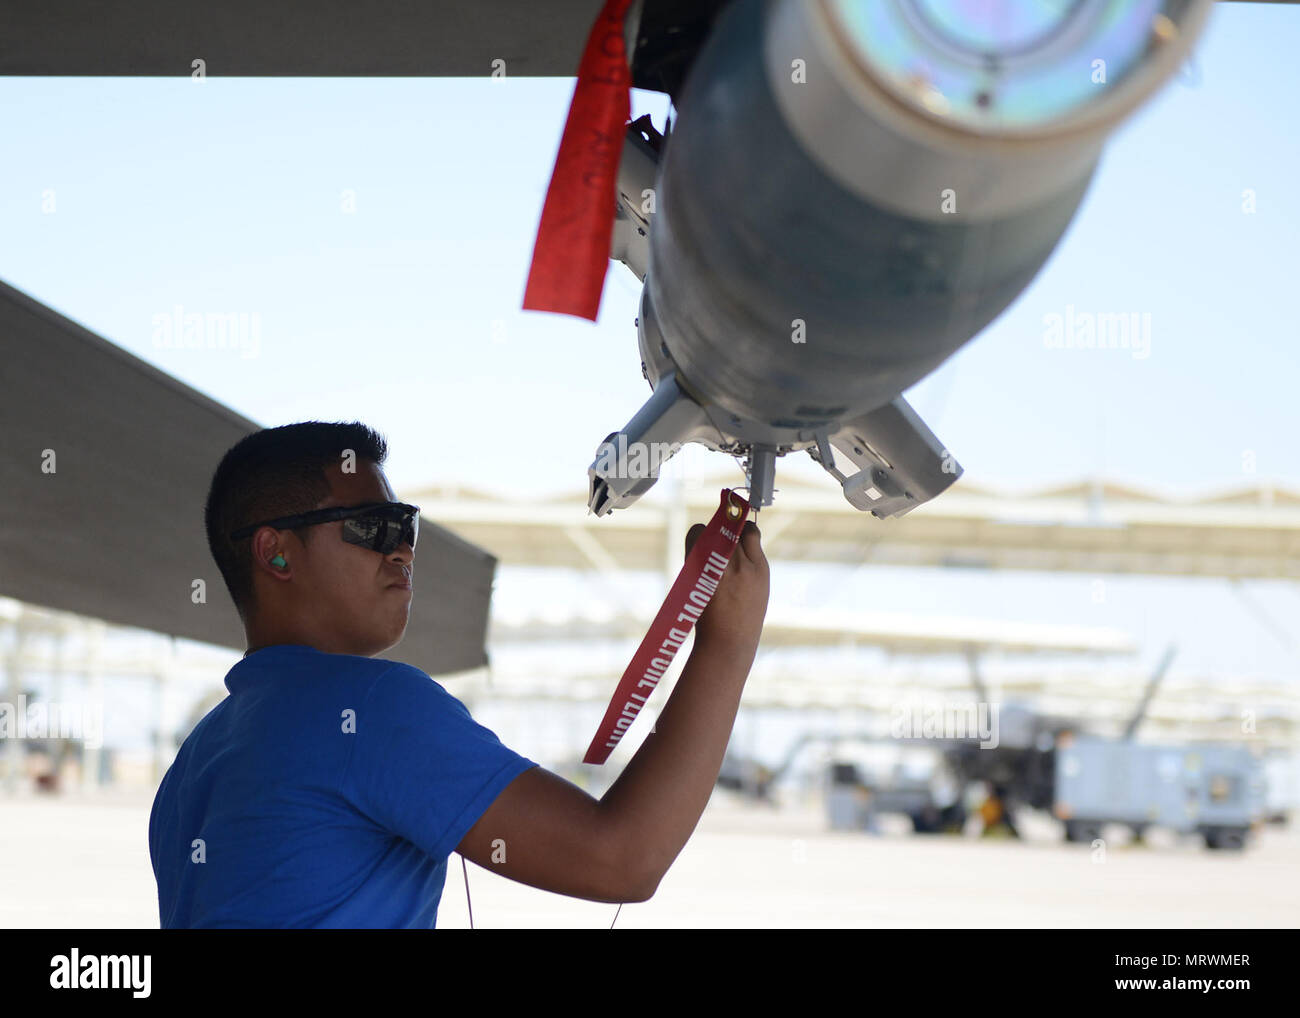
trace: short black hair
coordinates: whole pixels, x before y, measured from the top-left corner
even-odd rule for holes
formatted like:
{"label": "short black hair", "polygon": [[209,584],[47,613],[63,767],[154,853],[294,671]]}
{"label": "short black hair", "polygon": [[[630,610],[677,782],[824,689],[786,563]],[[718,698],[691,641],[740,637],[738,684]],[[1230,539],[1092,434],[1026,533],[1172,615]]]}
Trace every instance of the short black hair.
{"label": "short black hair", "polygon": [[243,526],[265,520],[306,512],[318,507],[331,493],[325,470],[341,462],[349,450],[357,460],[368,460],[382,466],[388,453],[385,437],[361,422],[331,422],[307,421],[253,432],[227,451],[213,475],[205,507],[205,526],[210,549],[240,616],[246,621],[253,602],[253,572],[249,549],[252,536],[232,541],[228,535]]}

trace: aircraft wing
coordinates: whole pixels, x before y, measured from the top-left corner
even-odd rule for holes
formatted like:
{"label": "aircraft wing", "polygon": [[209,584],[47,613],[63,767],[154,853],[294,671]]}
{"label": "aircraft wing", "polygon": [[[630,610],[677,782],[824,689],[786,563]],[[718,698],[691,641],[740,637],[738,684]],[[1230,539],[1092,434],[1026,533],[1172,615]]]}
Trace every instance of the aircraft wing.
{"label": "aircraft wing", "polygon": [[142,0],[106,5],[100,0],[63,0],[56,4],[7,4],[0,8],[0,37],[13,44],[0,48],[0,75],[97,76],[192,76],[192,60],[203,60],[205,75],[228,77],[458,76],[487,77],[499,58],[509,76],[569,76],[575,73],[588,34],[604,0],[547,0],[541,3],[512,0],[444,0],[425,4],[402,0],[315,0],[268,3],[264,0],[224,0],[220,3],[178,3],[174,0]]}
{"label": "aircraft wing", "polygon": [[[30,603],[243,650],[243,630],[206,543],[203,514],[210,477],[225,450],[259,426],[21,292],[0,281],[0,432],[5,446],[0,471],[0,594]],[[406,638],[386,655],[440,675],[486,664],[485,640],[495,557],[428,520],[421,520],[421,588],[456,591],[456,597],[414,599]],[[196,604],[195,583],[203,580],[204,598]]]}

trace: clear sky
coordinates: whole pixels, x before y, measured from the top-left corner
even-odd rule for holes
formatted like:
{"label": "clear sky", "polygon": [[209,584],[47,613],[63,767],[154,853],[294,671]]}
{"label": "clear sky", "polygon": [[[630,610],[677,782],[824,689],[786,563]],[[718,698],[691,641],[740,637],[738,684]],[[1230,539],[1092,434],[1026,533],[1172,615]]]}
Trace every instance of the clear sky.
{"label": "clear sky", "polygon": [[[220,79],[0,79],[0,277],[259,423],[360,418],[386,432],[392,446],[389,474],[397,488],[453,481],[529,495],[586,491],[586,468],[600,439],[623,424],[646,398],[633,327],[639,285],[623,266],[610,267],[599,323],[519,310],[538,217],[573,82],[555,79]],[[1216,7],[1186,80],[1171,83],[1113,138],[1079,214],[1044,270],[1014,305],[908,396],[977,483],[1027,488],[1098,474],[1172,495],[1199,495],[1265,479],[1300,490],[1300,328],[1296,316],[1300,73],[1300,8],[1230,3]],[[1259,624],[1222,582],[1114,580],[1111,604],[1092,604],[1091,577],[935,576],[890,569],[857,591],[863,606],[1118,626],[1132,633],[1152,662],[1171,638],[1185,648],[1178,667],[1297,675],[1300,597],[1294,585],[1253,584],[1254,598],[1289,635],[1285,640]],[[1047,349],[1043,316],[1075,311],[1151,313],[1151,352]],[[184,311],[256,313],[262,326],[256,351],[158,347],[154,316]],[[803,577],[786,594],[816,604],[823,584]],[[660,96],[637,95],[641,110],[663,111]],[[1242,212],[1247,188],[1258,211]]]}

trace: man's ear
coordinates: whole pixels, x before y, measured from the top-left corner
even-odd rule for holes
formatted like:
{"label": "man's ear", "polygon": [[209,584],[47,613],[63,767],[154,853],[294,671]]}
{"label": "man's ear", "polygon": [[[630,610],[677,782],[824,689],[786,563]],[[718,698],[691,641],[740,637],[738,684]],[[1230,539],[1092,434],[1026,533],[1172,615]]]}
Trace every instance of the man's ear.
{"label": "man's ear", "polygon": [[254,568],[270,574],[278,578],[285,577],[292,565],[292,553],[273,528],[263,527],[253,535],[250,545]]}
{"label": "man's ear", "polygon": [[685,545],[685,553],[688,557],[691,550],[700,536],[708,527],[702,523],[697,523],[690,528],[686,536]]}

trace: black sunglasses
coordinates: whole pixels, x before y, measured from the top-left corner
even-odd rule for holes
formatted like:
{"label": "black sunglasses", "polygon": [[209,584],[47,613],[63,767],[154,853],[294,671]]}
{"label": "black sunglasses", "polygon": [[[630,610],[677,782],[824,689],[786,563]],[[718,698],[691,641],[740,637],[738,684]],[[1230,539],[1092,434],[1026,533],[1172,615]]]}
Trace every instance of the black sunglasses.
{"label": "black sunglasses", "polygon": [[342,538],[345,542],[358,545],[387,555],[406,542],[414,549],[418,534],[420,509],[416,506],[398,502],[370,503],[353,507],[332,507],[274,519],[241,527],[230,534],[230,539],[235,540],[250,536],[265,525],[278,529],[291,529],[339,520],[343,521]]}

